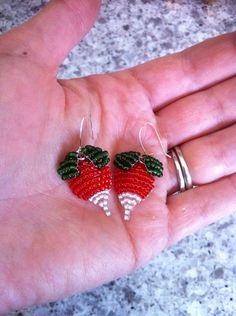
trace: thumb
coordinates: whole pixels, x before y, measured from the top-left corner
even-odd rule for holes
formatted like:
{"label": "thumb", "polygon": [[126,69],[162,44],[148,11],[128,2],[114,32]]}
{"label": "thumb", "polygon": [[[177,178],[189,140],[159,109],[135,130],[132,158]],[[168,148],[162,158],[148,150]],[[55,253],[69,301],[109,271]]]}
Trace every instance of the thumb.
{"label": "thumb", "polygon": [[51,67],[58,67],[68,53],[85,35],[91,28],[95,20],[99,10],[100,4],[100,0],[52,0],[49,4],[42,9],[40,13],[24,24],[4,34],[0,38],[0,53],[3,53],[17,55],[24,55],[36,61],[41,64]]}

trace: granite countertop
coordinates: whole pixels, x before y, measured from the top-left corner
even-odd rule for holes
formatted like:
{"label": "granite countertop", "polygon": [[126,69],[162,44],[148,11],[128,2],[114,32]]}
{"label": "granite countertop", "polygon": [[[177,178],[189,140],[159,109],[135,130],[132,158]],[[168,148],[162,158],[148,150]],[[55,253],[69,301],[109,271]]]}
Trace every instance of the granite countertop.
{"label": "granite countertop", "polygon": [[[164,316],[168,315],[173,316],[232,316],[236,314],[236,244],[235,240],[236,216],[231,216],[183,240],[173,247],[167,250],[145,267],[128,276],[89,292],[60,301],[9,314],[21,316],[73,315],[86,316]],[[61,67],[59,76],[66,78],[110,71],[131,66],[159,56],[181,50],[186,47],[215,35],[236,30],[236,0],[218,0],[205,2],[200,0],[128,0],[104,0],[100,16],[92,30],[86,37],[79,47],[74,48]],[[25,20],[37,12],[46,1],[42,0],[0,0],[0,30],[5,31]]]}

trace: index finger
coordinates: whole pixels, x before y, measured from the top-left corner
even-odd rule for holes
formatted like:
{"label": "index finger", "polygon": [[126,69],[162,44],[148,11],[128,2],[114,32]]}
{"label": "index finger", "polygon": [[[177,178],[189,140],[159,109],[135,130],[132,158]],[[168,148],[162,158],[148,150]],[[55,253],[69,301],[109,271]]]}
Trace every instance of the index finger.
{"label": "index finger", "polygon": [[187,49],[182,52],[172,55],[154,60],[130,69],[130,72],[147,93],[150,101],[154,110],[156,110],[175,100],[212,85],[224,80],[236,74],[236,31],[211,39]]}

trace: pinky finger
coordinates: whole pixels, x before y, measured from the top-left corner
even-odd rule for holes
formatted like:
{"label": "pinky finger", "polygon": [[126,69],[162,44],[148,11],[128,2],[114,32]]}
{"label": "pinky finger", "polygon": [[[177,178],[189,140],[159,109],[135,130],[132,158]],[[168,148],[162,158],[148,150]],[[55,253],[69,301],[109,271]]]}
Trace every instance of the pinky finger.
{"label": "pinky finger", "polygon": [[169,209],[169,245],[170,245],[202,228],[236,211],[236,174],[233,174],[216,182],[192,189],[180,194],[170,196],[167,201]]}

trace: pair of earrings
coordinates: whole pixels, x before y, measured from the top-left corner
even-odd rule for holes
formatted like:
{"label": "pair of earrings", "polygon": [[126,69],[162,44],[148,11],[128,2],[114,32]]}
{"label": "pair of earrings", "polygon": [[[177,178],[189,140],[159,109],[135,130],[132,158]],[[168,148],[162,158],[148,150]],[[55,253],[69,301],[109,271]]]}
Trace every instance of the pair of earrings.
{"label": "pair of earrings", "polygon": [[[85,117],[83,117],[80,128],[80,145],[77,151],[69,152],[67,154],[57,170],[62,179],[67,181],[72,192],[79,198],[89,201],[103,209],[107,216],[111,215],[108,205],[109,192],[113,184],[119,200],[124,210],[124,219],[129,221],[131,212],[135,206],[148,196],[154,187],[154,176],[160,177],[163,176],[163,167],[162,163],[151,155],[147,155],[141,139],[141,134],[143,127],[140,129],[139,136],[140,143],[144,153],[143,155],[135,151],[124,152],[116,154],[114,162],[115,167],[114,176],[112,176],[111,168],[108,165],[110,160],[108,152],[101,149],[101,148],[90,145],[82,146],[82,132]],[[150,125],[154,130],[159,141],[162,149],[165,154],[158,132],[151,123],[145,123]],[[93,139],[93,130],[90,118],[91,130]]]}

